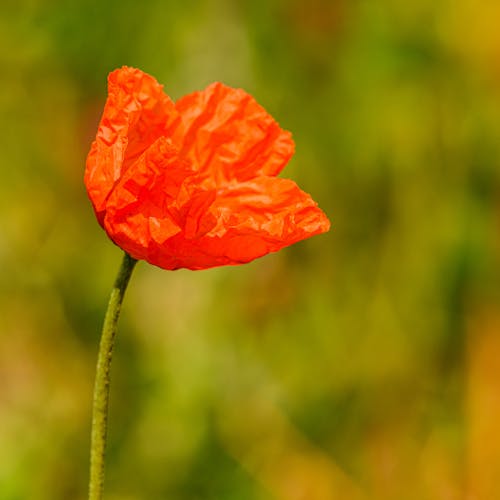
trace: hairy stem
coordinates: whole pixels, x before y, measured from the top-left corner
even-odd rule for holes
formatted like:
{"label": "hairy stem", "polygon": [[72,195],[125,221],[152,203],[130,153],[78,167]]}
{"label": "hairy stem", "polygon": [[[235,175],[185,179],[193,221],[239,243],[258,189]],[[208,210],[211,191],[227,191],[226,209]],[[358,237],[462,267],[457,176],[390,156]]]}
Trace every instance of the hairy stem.
{"label": "hairy stem", "polygon": [[125,292],[131,275],[137,261],[125,253],[111,293],[107,310],[105,316],[99,348],[94,389],[92,417],[90,461],[89,500],[101,500],[103,496],[105,457],[110,381],[110,370],[117,324]]}

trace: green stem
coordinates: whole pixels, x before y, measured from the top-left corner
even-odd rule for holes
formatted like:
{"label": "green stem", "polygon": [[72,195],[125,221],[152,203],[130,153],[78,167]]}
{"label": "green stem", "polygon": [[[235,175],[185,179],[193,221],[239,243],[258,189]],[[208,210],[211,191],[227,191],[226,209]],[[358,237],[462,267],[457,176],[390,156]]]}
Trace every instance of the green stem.
{"label": "green stem", "polygon": [[110,380],[110,372],[114,343],[114,339],[117,328],[117,324],[125,291],[131,275],[137,261],[125,253],[122,263],[114,284],[105,316],[99,348],[93,400],[91,438],[89,495],[89,500],[101,500],[103,495],[105,456]]}

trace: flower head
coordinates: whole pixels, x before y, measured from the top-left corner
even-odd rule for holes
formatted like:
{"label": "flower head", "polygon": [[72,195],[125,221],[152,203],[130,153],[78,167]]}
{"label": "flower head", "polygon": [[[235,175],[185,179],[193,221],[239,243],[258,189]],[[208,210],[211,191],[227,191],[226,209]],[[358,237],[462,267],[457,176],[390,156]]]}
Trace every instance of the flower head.
{"label": "flower head", "polygon": [[86,162],[85,185],[99,222],[113,242],[135,258],[145,260],[164,269],[204,269],[216,266],[244,263],[329,229],[329,221],[309,195],[299,189],[293,181],[276,177],[294,153],[294,144],[290,133],[282,130],[272,117],[247,92],[216,83],[182,98],[175,103],[163,92],[163,87],[152,77],[137,69],[125,67],[112,72],[108,78],[108,96],[95,140],[92,145]]}

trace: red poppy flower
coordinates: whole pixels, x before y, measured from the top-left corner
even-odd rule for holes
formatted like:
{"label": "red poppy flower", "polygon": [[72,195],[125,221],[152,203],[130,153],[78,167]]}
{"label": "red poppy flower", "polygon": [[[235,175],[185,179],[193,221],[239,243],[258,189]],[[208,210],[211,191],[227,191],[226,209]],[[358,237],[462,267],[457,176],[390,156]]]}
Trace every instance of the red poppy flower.
{"label": "red poppy flower", "polygon": [[174,103],[163,91],[163,87],[152,77],[136,69],[124,67],[111,73],[108,79],[108,97],[100,123],[86,163],[85,183],[98,220],[113,242],[135,258],[145,260],[164,269],[202,269],[224,265],[244,263],[329,229],[329,221],[309,195],[299,189],[293,181],[276,177],[294,153],[294,145],[290,133],[282,130],[270,115],[247,93],[216,82],[204,90],[187,95]]}

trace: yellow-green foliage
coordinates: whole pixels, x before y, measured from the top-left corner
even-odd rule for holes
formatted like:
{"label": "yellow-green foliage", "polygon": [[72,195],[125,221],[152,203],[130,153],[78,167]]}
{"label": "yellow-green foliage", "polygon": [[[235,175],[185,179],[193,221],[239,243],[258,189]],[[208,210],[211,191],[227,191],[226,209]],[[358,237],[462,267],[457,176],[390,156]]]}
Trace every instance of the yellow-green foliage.
{"label": "yellow-green foliage", "polygon": [[255,0],[243,3],[226,0],[112,0],[2,0],[0,14],[0,500],[82,500],[86,494],[91,395],[98,337],[109,291],[122,255],[97,225],[82,184],[84,162],[105,99],[107,73],[122,64],[136,66],[158,78],[174,98],[218,80],[248,90],[294,136],[298,151],[285,172],[314,196],[334,224],[330,232],[244,266],[199,272],[166,272],[139,262],[125,301],[113,366],[106,492],[108,500],[328,500],[365,498],[376,500],[500,499],[497,473],[500,468],[500,130],[500,35],[497,3],[468,0]]}

